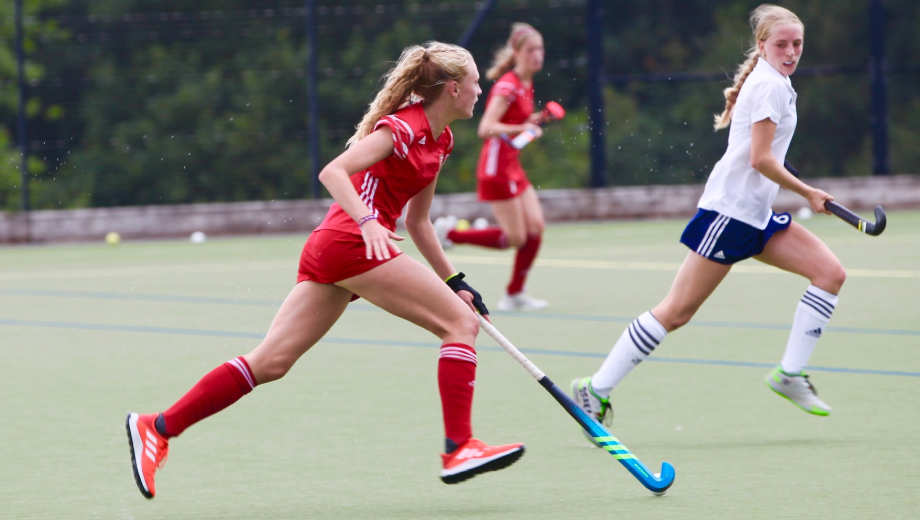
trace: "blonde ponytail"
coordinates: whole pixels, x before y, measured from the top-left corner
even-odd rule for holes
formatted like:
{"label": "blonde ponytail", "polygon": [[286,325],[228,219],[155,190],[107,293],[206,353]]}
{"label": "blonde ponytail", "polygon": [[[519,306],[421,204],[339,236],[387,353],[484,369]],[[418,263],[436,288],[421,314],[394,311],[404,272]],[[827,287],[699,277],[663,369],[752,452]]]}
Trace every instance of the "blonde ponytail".
{"label": "blonde ponytail", "polygon": [[732,87],[726,88],[723,92],[726,102],[724,112],[714,115],[714,127],[715,131],[729,126],[736,101],[744,82],[754,69],[760,57],[758,42],[766,41],[775,27],[784,24],[797,24],[802,27],[804,32],[804,26],[797,16],[787,9],[772,4],[761,4],[750,14],[750,24],[754,33],[754,42],[746,54],[747,59],[738,68],[734,77],[734,83]]}
{"label": "blonde ponytail", "polygon": [[494,57],[492,65],[486,73],[486,78],[490,80],[496,80],[509,71],[513,69],[515,65],[514,56],[515,51],[519,50],[530,36],[541,36],[539,32],[532,26],[526,23],[520,22],[516,22],[512,24],[511,33],[505,45],[497,51]]}
{"label": "blonde ponytail", "polygon": [[452,80],[461,81],[465,78],[469,64],[473,63],[473,58],[467,50],[455,45],[430,41],[421,46],[412,46],[405,48],[395,66],[384,75],[385,84],[375,97],[356,129],[355,134],[347,141],[346,148],[370,134],[379,120],[412,102],[431,102],[439,96],[444,84]]}

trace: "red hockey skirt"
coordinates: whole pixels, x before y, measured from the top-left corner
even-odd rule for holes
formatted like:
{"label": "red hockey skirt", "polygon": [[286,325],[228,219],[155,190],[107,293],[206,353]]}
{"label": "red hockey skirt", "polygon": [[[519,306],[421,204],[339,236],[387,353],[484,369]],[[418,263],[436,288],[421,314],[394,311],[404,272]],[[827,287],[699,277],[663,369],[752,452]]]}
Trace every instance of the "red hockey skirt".
{"label": "red hockey skirt", "polygon": [[[361,236],[330,229],[322,229],[312,233],[303,248],[299,264],[297,283],[309,280],[320,283],[334,283],[366,272],[390,260],[366,259],[366,246]],[[391,259],[401,255],[391,249]],[[356,294],[353,300],[358,298]]]}

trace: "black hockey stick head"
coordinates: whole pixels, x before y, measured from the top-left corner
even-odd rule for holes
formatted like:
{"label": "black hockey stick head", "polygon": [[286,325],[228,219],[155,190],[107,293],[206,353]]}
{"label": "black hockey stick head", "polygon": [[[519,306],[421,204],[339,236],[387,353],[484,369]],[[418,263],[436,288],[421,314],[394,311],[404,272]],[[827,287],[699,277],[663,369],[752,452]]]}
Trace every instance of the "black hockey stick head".
{"label": "black hockey stick head", "polygon": [[872,227],[870,231],[867,227],[866,233],[873,236],[877,236],[881,234],[885,229],[887,224],[887,220],[885,212],[881,206],[876,206],[874,213],[876,221],[875,224],[867,224]]}
{"label": "black hockey stick head", "polygon": [[872,236],[878,236],[885,230],[887,223],[887,218],[883,209],[881,206],[876,206],[874,213],[876,221],[875,223],[870,222],[843,206],[833,201],[825,201],[825,208],[832,213],[862,232]]}

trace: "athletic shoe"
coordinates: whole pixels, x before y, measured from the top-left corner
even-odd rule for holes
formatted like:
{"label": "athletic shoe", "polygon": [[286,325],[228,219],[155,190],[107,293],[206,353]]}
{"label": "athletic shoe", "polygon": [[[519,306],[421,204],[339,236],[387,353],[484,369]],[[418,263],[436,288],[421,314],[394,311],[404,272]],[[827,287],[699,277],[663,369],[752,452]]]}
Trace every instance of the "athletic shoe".
{"label": "athletic shoe", "polygon": [[454,247],[454,243],[446,237],[451,230],[454,230],[457,224],[457,218],[453,216],[447,216],[445,217],[438,217],[433,223],[437,237],[443,249],[446,250]]}
{"label": "athletic shoe", "polygon": [[520,443],[498,446],[489,446],[476,439],[471,439],[448,454],[442,454],[443,468],[440,475],[443,482],[447,484],[454,484],[462,482],[482,473],[504,469],[518,460],[524,453],[525,449],[524,445]]}
{"label": "athletic shoe", "polygon": [[162,468],[165,463],[168,452],[168,441],[157,432],[154,423],[158,414],[139,415],[135,413],[129,413],[126,422],[128,440],[131,452],[131,460],[136,482],[141,493],[148,499],[152,499],[155,495],[154,475],[157,469]]}
{"label": "athletic shoe", "polygon": [[[609,427],[612,425],[614,413],[611,406],[608,398],[603,398],[594,391],[592,386],[590,377],[586,377],[573,380],[571,384],[571,394],[576,403],[587,413],[593,417],[599,422]],[[589,432],[583,429],[583,433],[588,441],[598,447],[602,447]]]}
{"label": "athletic shoe", "polygon": [[514,295],[505,294],[499,301],[497,305],[498,310],[503,311],[531,311],[545,309],[548,305],[548,301],[533,298],[523,291]]}
{"label": "athletic shoe", "polygon": [[774,392],[787,399],[805,411],[820,416],[827,416],[833,409],[817,396],[816,390],[809,380],[807,375],[803,372],[796,374],[786,374],[778,364],[765,378],[766,383]]}

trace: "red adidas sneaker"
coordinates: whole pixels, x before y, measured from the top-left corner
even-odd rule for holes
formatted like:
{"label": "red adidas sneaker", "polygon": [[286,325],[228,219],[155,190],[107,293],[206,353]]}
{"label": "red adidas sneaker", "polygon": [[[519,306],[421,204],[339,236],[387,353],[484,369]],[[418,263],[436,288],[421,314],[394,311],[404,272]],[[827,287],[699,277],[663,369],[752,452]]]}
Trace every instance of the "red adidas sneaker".
{"label": "red adidas sneaker", "polygon": [[523,454],[525,450],[524,445],[520,443],[498,446],[489,446],[476,439],[471,439],[464,444],[460,446],[450,454],[442,454],[443,466],[441,473],[441,480],[447,484],[455,484],[469,479],[479,474],[506,468],[518,460]]}
{"label": "red adidas sneaker", "polygon": [[168,452],[168,441],[157,432],[154,423],[158,414],[139,415],[131,412],[127,417],[126,424],[128,439],[131,452],[131,461],[136,482],[140,491],[146,498],[151,499],[155,496],[154,473],[164,465]]}

